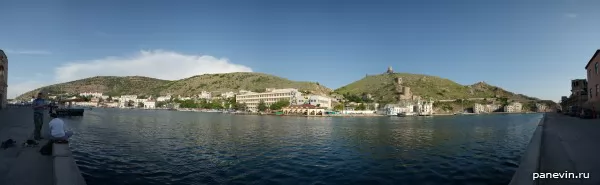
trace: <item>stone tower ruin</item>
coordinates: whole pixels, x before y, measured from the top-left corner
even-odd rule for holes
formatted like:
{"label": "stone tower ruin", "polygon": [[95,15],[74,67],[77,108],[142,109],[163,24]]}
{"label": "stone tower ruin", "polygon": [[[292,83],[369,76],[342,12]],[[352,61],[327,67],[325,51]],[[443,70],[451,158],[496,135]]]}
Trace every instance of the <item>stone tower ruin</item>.
{"label": "stone tower ruin", "polygon": [[387,69],[386,73],[389,74],[393,74],[394,72],[391,66],[390,65]]}
{"label": "stone tower ruin", "polygon": [[411,87],[406,87],[402,85],[402,81],[403,82],[401,77],[396,77],[394,81],[396,86],[396,91],[398,95],[398,100],[412,100],[413,98],[410,88]]}

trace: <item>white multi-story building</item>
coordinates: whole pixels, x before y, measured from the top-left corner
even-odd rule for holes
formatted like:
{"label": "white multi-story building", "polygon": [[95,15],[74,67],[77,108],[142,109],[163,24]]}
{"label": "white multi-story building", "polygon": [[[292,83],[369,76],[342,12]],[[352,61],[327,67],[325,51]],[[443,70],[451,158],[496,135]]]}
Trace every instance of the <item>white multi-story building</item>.
{"label": "white multi-story building", "polygon": [[128,107],[127,106],[128,102],[131,100],[135,102],[136,98],[137,100],[137,95],[124,95],[120,96],[118,100],[119,102],[119,107],[122,108]]}
{"label": "white multi-story building", "polygon": [[157,103],[158,102],[162,102],[171,100],[171,95],[168,95],[164,96],[160,96],[156,98]]}
{"label": "white multi-story building", "polygon": [[156,107],[156,102],[154,101],[146,101],[144,102],[143,102],[145,110],[146,109],[155,109]]}
{"label": "white multi-story building", "polygon": [[522,110],[522,104],[518,102],[514,102],[510,103],[511,104],[505,106],[504,108],[504,112],[521,112]]}
{"label": "white multi-story building", "polygon": [[222,93],[221,96],[223,98],[231,98],[235,97],[236,94],[233,92],[224,92],[226,93]]}
{"label": "white multi-story building", "polygon": [[305,95],[307,96],[302,96],[302,98],[298,99],[296,103],[294,104],[310,104],[319,107],[330,109],[332,108],[332,99],[328,97],[319,95]]}
{"label": "white multi-story building", "polygon": [[433,101],[419,101],[416,106],[416,111],[418,115],[429,115],[433,114]]}
{"label": "white multi-story building", "polygon": [[196,96],[200,99],[206,99],[208,100],[212,98],[210,97],[212,97],[210,92],[202,91],[201,94],[199,94]]}
{"label": "white multi-story building", "polygon": [[398,104],[388,104],[384,106],[384,112],[386,115],[395,116],[399,113],[414,112],[414,105],[413,105],[409,103],[400,103]]}
{"label": "white multi-story building", "polygon": [[478,114],[481,113],[489,113],[493,112],[502,111],[501,106],[496,104],[486,104],[488,105],[476,103],[473,108],[473,112]]}
{"label": "white multi-story building", "polygon": [[102,97],[103,95],[103,93],[93,92],[86,92],[78,94],[81,96],[96,97]]}
{"label": "white multi-story building", "polygon": [[177,99],[184,101],[186,100],[190,100],[193,98],[189,97],[185,97],[180,95],[179,94]]}
{"label": "white multi-story building", "polygon": [[[236,103],[245,103],[248,110],[253,111],[257,111],[258,104],[263,100],[267,106],[269,106],[274,103],[281,100],[286,100],[290,101],[290,105],[297,104],[298,99],[302,98],[301,93],[296,89],[291,88],[285,89],[274,89],[268,88],[266,92],[260,93],[244,91],[243,94],[236,95]],[[239,92],[242,93],[242,91]]]}

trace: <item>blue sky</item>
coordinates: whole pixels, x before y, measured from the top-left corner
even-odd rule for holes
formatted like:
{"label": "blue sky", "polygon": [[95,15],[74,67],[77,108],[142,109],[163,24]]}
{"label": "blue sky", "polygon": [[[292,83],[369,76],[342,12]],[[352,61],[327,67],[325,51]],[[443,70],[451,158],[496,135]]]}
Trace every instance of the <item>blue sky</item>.
{"label": "blue sky", "polygon": [[282,0],[162,1],[155,0],[139,1],[30,1],[4,0],[0,20],[4,28],[0,30],[0,47],[7,52],[9,59],[9,97],[40,86],[98,75],[141,75],[169,79],[177,79],[203,73],[250,71],[267,73],[294,80],[315,81],[334,89],[362,78],[367,74],[383,73],[389,65],[397,71],[435,75],[450,79],[462,84],[470,84],[482,81],[513,91],[545,99],[556,100],[569,93],[571,78],[585,78],[585,65],[600,45],[600,1],[586,0],[516,0],[494,1],[467,0],[361,1],[348,0],[340,1],[309,0],[301,1]]}

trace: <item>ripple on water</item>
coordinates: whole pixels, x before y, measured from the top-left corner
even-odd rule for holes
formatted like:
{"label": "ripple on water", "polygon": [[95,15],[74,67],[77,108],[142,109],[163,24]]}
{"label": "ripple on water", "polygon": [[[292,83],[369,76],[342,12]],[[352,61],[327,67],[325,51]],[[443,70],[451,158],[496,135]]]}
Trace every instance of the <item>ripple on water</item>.
{"label": "ripple on water", "polygon": [[83,133],[73,138],[73,152],[88,184],[261,184],[493,184],[505,184],[509,182],[536,126],[535,115],[510,116],[494,115],[474,117],[471,121],[468,117],[434,117],[430,119],[370,118],[347,118],[315,119],[269,117],[261,116],[239,116],[223,114],[206,114],[160,111],[151,114],[141,111],[123,111],[95,109],[89,112],[95,116],[70,121],[77,133]]}

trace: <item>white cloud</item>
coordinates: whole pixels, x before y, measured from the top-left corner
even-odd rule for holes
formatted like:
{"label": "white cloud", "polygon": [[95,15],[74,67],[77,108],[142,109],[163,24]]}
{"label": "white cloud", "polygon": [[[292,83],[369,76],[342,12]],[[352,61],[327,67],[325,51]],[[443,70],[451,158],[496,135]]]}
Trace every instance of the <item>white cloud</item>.
{"label": "white cloud", "polygon": [[35,89],[44,86],[52,84],[47,82],[46,83],[38,81],[26,81],[24,82],[23,82],[15,84],[9,84],[8,87],[7,98],[12,99],[10,98],[14,98],[24,93]]}
{"label": "white cloud", "polygon": [[95,76],[133,76],[137,75],[170,80],[175,80],[203,74],[212,73],[247,72],[252,72],[252,69],[246,66],[231,63],[225,58],[218,58],[207,55],[188,55],[169,51],[159,50],[141,51],[135,55],[130,57],[108,57],[103,59],[70,63],[66,64],[55,69],[56,81],[63,82],[74,80]]}
{"label": "white cloud", "polygon": [[169,80],[175,80],[190,77],[195,75],[220,73],[241,72],[252,72],[251,68],[246,66],[232,63],[227,58],[218,58],[207,55],[190,55],[170,51],[158,50],[152,50],[148,51],[141,51],[129,57],[108,57],[101,59],[68,63],[54,69],[54,82],[50,82],[42,83],[43,82],[30,81],[18,84],[9,84],[9,97],[14,97],[26,92],[45,85],[70,81],[96,76],[144,76]]}
{"label": "white cloud", "polygon": [[51,52],[42,50],[6,50],[6,53],[10,54],[25,55],[47,55],[52,54]]}
{"label": "white cloud", "polygon": [[568,13],[564,15],[566,16],[564,17],[571,18],[575,18],[579,15],[572,13]]}

